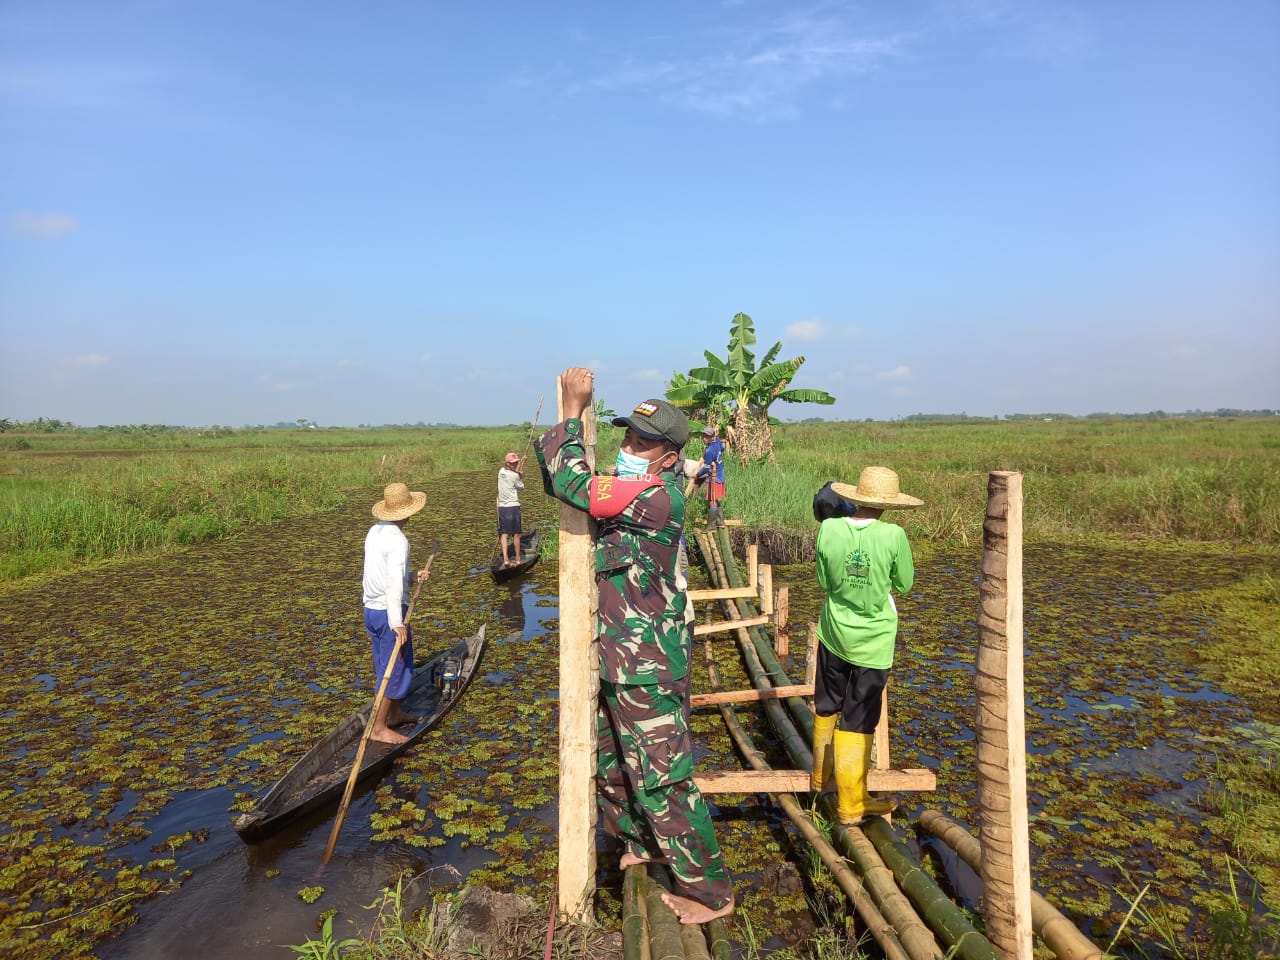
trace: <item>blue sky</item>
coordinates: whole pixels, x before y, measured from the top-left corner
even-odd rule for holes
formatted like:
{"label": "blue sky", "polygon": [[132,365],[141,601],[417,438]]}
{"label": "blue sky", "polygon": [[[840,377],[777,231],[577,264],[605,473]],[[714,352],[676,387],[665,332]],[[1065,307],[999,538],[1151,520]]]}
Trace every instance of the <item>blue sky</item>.
{"label": "blue sky", "polygon": [[711,2],[240,2],[236,0],[6,1],[0,17],[0,417],[107,423],[255,424],[307,418],[326,426],[403,422],[508,423],[529,420],[565,365],[593,366],[600,398],[620,410],[725,347],[734,313],[753,316],[763,351],[780,339],[783,357],[807,357],[795,383],[835,394],[836,406],[779,405],[780,417],[893,418],[920,412],[1088,412],[1280,407],[1280,6],[1273,1],[1056,3],[969,0],[879,3]]}

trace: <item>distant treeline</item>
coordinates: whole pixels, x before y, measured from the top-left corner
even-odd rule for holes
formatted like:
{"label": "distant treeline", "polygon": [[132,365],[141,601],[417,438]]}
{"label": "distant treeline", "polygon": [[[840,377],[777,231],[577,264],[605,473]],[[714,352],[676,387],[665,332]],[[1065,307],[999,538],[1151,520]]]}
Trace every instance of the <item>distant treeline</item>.
{"label": "distant treeline", "polygon": [[[1065,420],[1116,419],[1144,420],[1151,419],[1249,418],[1280,416],[1280,410],[1262,409],[1219,408],[1211,411],[1198,409],[1180,412],[1169,412],[1161,410],[1137,413],[1096,412],[1081,416],[1057,412],[1025,413],[987,416],[973,416],[966,413],[915,413],[901,418],[901,422],[953,423],[958,422],[990,422],[1002,420],[1039,420],[1044,421]],[[798,423],[821,423],[829,421],[821,417],[812,417],[801,420],[790,421]],[[863,422],[874,422],[872,417]]]}
{"label": "distant treeline", "polygon": [[[195,428],[179,425],[152,424],[102,425],[91,427],[82,427],[70,421],[42,417],[29,421],[16,421],[0,417],[0,432],[39,433],[62,433],[80,430],[93,430],[105,433],[138,434],[155,434],[173,431],[185,431],[196,430],[216,436],[236,430],[319,429],[319,424],[310,420],[283,421],[272,424],[244,425],[238,429],[227,425],[212,425]],[[358,429],[397,428],[451,428],[459,425],[451,423],[425,423],[421,421],[411,424],[360,424]]]}

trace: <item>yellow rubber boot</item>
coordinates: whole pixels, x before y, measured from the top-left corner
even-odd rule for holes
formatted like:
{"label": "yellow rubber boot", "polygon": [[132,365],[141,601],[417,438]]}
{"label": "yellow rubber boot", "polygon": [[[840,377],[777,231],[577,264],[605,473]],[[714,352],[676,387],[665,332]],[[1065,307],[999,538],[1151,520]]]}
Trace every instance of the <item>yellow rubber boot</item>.
{"label": "yellow rubber boot", "polygon": [[872,816],[882,816],[890,813],[898,806],[894,800],[872,797],[867,788],[867,776],[870,766],[872,744],[874,735],[835,730],[834,735],[834,773],[838,790],[837,815],[841,823],[857,824]]}
{"label": "yellow rubber boot", "polygon": [[840,714],[822,715],[814,714],[812,751],[813,755],[813,767],[811,772],[810,791],[816,795],[834,788],[835,780],[833,770],[834,761],[833,750],[833,737]]}

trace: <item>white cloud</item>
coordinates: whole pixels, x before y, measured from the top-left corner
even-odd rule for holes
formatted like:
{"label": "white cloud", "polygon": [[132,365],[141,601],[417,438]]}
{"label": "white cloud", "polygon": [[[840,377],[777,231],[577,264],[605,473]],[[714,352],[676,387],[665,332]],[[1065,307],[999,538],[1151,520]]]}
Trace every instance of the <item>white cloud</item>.
{"label": "white cloud", "polygon": [[34,214],[26,213],[17,213],[10,218],[10,231],[18,234],[48,238],[56,237],[75,232],[79,227],[78,219],[72,215],[57,213]]}
{"label": "white cloud", "polygon": [[817,341],[824,338],[825,332],[823,321],[820,318],[794,322],[785,328],[785,337],[790,340],[811,341]]}
{"label": "white cloud", "polygon": [[270,389],[274,392],[292,392],[301,388],[301,384],[295,381],[280,380],[271,382]]}
{"label": "white cloud", "polygon": [[103,366],[109,364],[110,360],[107,356],[96,353],[90,353],[70,358],[66,361],[68,365],[77,367],[90,368]]}
{"label": "white cloud", "polygon": [[888,370],[882,371],[875,374],[875,379],[883,381],[907,380],[911,375],[909,366],[904,365],[900,365]]}
{"label": "white cloud", "polygon": [[433,359],[433,354],[429,353],[423,353],[419,355],[418,360],[421,363],[430,363]]}
{"label": "white cloud", "polygon": [[336,366],[340,368],[356,368],[364,366],[361,362],[347,358],[338,360]]}
{"label": "white cloud", "polygon": [[792,101],[804,89],[831,79],[874,72],[887,60],[901,56],[912,36],[903,32],[877,35],[860,29],[838,13],[791,11],[775,19],[692,39],[703,43],[705,50],[682,57],[649,60],[618,52],[608,71],[570,88],[571,94],[585,90],[638,92],[697,111],[724,117],[746,115],[761,119],[792,115],[797,111]]}

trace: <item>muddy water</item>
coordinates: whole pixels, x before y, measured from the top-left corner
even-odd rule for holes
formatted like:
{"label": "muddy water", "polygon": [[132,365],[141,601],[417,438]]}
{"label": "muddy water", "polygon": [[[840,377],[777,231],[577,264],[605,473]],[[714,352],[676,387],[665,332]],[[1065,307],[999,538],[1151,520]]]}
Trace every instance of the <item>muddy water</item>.
{"label": "muddy water", "polygon": [[[0,680],[0,838],[0,954],[52,958],[92,949],[103,958],[292,956],[284,947],[314,935],[323,914],[335,911],[338,937],[370,927],[379,890],[403,878],[409,907],[466,878],[547,899],[554,885],[556,802],[556,569],[546,560],[515,584],[494,585],[487,571],[493,525],[491,477],[486,473],[428,484],[428,506],[405,527],[418,550],[437,536],[444,544],[414,619],[418,655],[426,655],[485,623],[491,640],[477,681],[435,732],[351,805],[333,861],[321,870],[331,811],[254,848],[243,845],[229,825],[237,813],[335,720],[371,694],[374,680],[359,616],[359,575],[368,503],[160,561],[127,563],[6,596],[0,618],[6,667]],[[1207,832],[1195,801],[1212,770],[1214,744],[1264,734],[1280,717],[1259,715],[1200,678],[1195,649],[1214,623],[1161,606],[1165,596],[1232,583],[1248,570],[1249,560],[1171,552],[1086,551],[1029,544],[1026,552],[1029,781],[1037,884],[1079,922],[1118,920],[1120,873],[1101,864],[1108,855],[1185,909],[1206,878],[1217,878],[1225,848]],[[925,801],[906,797],[904,825],[924,801],[972,824],[972,662],[979,553],[958,547],[921,558],[916,590],[902,602],[902,639],[891,694],[895,766],[929,765],[938,771],[939,790]],[[776,807],[759,797],[715,797],[716,827],[758,939],[775,948],[802,938],[813,925],[803,895],[775,864],[804,855]],[[699,711],[693,720],[704,769],[739,767],[713,711]],[[775,569],[775,582],[790,584],[794,623],[815,618],[820,600],[807,564]],[[729,685],[745,685],[728,640],[714,646]],[[603,871],[599,915],[616,915],[617,874]],[[554,507],[536,492],[526,496],[526,523],[551,521]],[[778,766],[790,766],[757,720],[749,727]]]}

